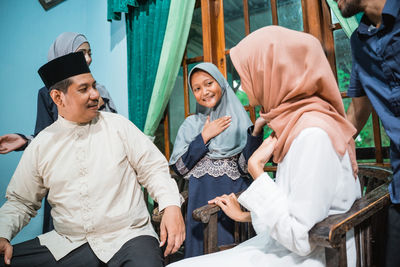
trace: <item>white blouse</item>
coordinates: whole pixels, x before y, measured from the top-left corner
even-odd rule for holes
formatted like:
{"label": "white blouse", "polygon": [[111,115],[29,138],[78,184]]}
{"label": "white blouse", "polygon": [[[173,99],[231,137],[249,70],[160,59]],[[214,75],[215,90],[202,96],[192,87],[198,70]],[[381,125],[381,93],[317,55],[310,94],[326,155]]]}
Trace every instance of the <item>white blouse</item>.
{"label": "white blouse", "polygon": [[[342,157],[337,154],[326,132],[319,128],[314,127],[305,129],[296,137],[284,159],[278,166],[275,182],[265,173],[258,177],[244,193],[239,198],[239,202],[250,211],[252,220],[257,236],[243,243],[232,249],[208,255],[191,258],[170,265],[171,267],[188,266],[194,267],[199,266],[228,266],[233,267],[254,266],[289,266],[320,267],[325,266],[325,249],[310,242],[308,232],[314,225],[330,215],[346,212],[350,209],[354,201],[361,196],[359,180],[354,178],[350,159],[347,153]],[[355,247],[353,232],[351,230],[347,237],[347,248],[348,266],[356,266]]]}

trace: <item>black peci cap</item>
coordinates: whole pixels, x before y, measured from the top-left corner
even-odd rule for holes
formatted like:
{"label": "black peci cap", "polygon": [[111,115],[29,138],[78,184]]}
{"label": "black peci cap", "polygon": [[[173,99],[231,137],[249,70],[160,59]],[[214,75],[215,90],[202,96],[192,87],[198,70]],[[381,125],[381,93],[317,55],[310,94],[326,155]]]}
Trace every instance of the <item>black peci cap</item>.
{"label": "black peci cap", "polygon": [[59,57],[47,63],[39,68],[38,72],[42,80],[47,88],[49,89],[58,82],[76,75],[87,73],[90,73],[90,70],[86,62],[83,52],[77,52],[75,53],[71,53],[64,56]]}

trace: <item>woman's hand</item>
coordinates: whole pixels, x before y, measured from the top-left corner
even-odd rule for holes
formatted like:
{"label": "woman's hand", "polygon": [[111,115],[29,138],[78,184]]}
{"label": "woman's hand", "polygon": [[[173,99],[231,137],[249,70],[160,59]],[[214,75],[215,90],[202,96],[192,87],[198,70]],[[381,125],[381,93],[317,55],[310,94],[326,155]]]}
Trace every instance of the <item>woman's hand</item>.
{"label": "woman's hand", "polygon": [[260,146],[252,155],[248,161],[248,170],[252,177],[255,179],[261,175],[264,171],[264,167],[271,157],[274,150],[277,142],[277,138],[276,137],[271,135],[266,139],[263,142]]}
{"label": "woman's hand", "polygon": [[217,119],[211,122],[210,123],[209,116],[208,116],[205,124],[201,134],[204,142],[205,144],[211,139],[218,135],[230,126],[231,120],[231,116],[225,116]]}
{"label": "woman's hand", "polygon": [[214,204],[220,207],[228,217],[238,222],[249,222],[251,221],[251,217],[250,212],[248,212],[242,211],[239,203],[234,192],[229,195],[225,194],[221,196],[208,201],[208,204]]}
{"label": "woman's hand", "polygon": [[102,106],[105,104],[103,99],[100,95],[98,103],[98,109],[101,110]]}
{"label": "woman's hand", "polygon": [[5,134],[7,135],[0,136],[0,154],[6,154],[17,149],[18,149],[27,143],[27,140],[23,138],[17,134]]}
{"label": "woman's hand", "polygon": [[259,119],[258,117],[254,124],[254,129],[252,133],[252,136],[258,136],[262,133],[263,129],[263,127],[267,124],[266,120],[262,117],[260,115]]}

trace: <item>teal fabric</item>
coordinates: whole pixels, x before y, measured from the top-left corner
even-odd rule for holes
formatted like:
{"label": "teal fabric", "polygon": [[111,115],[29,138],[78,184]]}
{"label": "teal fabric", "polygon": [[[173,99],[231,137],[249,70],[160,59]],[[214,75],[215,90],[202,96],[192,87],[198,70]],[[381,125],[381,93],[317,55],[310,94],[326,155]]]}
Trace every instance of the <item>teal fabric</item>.
{"label": "teal fabric", "polygon": [[137,7],[129,7],[129,11],[126,15],[127,48],[128,64],[128,98],[129,118],[137,127],[143,131],[154,84],[163,43],[170,5],[170,0],[150,0],[145,3],[141,4]]}
{"label": "teal fabric", "polygon": [[139,5],[137,1],[135,0],[107,0],[107,20],[109,21],[116,20],[120,20],[121,18],[121,12],[126,13],[128,13],[128,6],[138,7]]}
{"label": "teal fabric", "polygon": [[180,67],[187,41],[195,4],[195,0],[171,0],[171,6],[169,10],[168,21],[167,25],[159,63],[156,78],[153,89],[144,129],[144,133],[148,135],[153,136],[162,118],[172,92],[175,81]]}
{"label": "teal fabric", "polygon": [[326,0],[328,4],[339,21],[340,25],[347,36],[349,39],[354,30],[358,27],[360,19],[360,14],[358,14],[349,18],[345,18],[342,16],[337,4],[334,0]]}
{"label": "teal fabric", "polygon": [[357,20],[358,23],[360,23],[361,19],[364,14],[363,12],[356,14],[355,16]]}

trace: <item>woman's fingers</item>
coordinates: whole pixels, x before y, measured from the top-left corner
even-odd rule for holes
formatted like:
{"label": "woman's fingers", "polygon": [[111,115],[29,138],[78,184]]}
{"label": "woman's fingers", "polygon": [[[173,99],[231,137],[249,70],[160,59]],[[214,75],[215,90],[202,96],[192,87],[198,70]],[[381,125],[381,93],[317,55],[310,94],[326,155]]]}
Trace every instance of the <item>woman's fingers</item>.
{"label": "woman's fingers", "polygon": [[221,132],[230,126],[231,122],[231,117],[226,116],[226,117],[219,118],[217,122],[216,122],[219,127],[220,127],[221,131]]}
{"label": "woman's fingers", "polygon": [[226,214],[227,211],[227,203],[225,201],[227,200],[221,199],[219,201],[218,199],[215,203],[215,205],[219,206]]}
{"label": "woman's fingers", "polygon": [[231,121],[231,117],[229,116],[225,116],[210,122],[210,117],[207,117],[207,119],[203,128],[202,133],[203,139],[206,143],[212,138],[213,138],[218,135],[230,126]]}
{"label": "woman's fingers", "polygon": [[215,200],[216,201],[218,197],[214,198],[208,201],[208,204],[215,204]]}
{"label": "woman's fingers", "polygon": [[220,125],[224,125],[231,122],[231,116],[226,116],[219,118],[214,121],[215,123]]}
{"label": "woman's fingers", "polygon": [[208,201],[208,204],[216,204],[218,202],[225,202],[225,198],[222,196],[218,196],[220,197],[217,197],[213,199]]}

